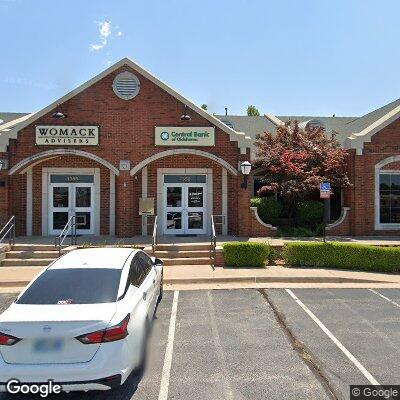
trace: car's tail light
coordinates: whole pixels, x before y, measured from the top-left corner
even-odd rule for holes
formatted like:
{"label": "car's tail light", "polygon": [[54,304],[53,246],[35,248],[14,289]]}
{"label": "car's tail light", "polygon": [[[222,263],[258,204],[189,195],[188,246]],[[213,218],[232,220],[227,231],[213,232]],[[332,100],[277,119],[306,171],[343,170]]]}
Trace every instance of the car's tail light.
{"label": "car's tail light", "polygon": [[0,345],[10,346],[15,344],[21,340],[19,338],[0,332]]}
{"label": "car's tail light", "polygon": [[128,325],[130,318],[130,314],[128,314],[121,323],[118,324],[103,330],[93,332],[76,337],[81,343],[86,344],[93,344],[98,343],[111,342],[123,339],[128,335]]}

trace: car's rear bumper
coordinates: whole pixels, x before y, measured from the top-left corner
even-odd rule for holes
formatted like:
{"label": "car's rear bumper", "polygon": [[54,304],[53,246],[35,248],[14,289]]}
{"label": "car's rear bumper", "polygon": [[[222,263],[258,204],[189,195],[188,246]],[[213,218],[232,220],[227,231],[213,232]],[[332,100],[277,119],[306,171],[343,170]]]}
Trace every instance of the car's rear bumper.
{"label": "car's rear bumper", "polygon": [[[56,364],[14,364],[6,363],[0,355],[0,392],[5,390],[4,384],[12,379],[16,379],[22,383],[46,383],[50,380],[63,386],[63,391],[84,390],[106,390],[123,383],[129,375],[133,368],[137,366],[135,358],[136,352],[129,351],[123,340],[109,343],[105,346],[101,346],[93,358],[89,362]],[[107,382],[107,378],[118,376],[120,377]]]}

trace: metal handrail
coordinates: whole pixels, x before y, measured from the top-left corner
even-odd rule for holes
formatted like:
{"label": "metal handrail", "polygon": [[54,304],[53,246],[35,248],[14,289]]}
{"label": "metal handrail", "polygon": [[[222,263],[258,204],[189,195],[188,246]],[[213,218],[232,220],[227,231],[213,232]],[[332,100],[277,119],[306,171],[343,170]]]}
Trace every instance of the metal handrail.
{"label": "metal handrail", "polygon": [[60,235],[55,237],[55,246],[56,250],[58,248],[59,255],[61,255],[61,249],[62,245],[70,230],[71,230],[71,245],[75,245],[77,244],[76,223],[76,216],[72,215],[69,219],[67,223],[64,227],[60,234]]}
{"label": "metal handrail", "polygon": [[157,227],[158,217],[156,214],[154,221],[153,231],[152,238],[152,247],[153,257],[155,254],[155,250],[157,243]]}
{"label": "metal handrail", "polygon": [[8,221],[3,227],[0,232],[0,243],[5,239],[8,234],[9,240],[9,244],[15,245],[15,216],[12,216]]}

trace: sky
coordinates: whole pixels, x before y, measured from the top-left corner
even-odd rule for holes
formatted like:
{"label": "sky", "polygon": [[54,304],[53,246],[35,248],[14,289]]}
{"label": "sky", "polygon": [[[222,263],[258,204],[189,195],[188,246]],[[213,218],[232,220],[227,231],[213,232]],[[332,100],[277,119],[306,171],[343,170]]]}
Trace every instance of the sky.
{"label": "sky", "polygon": [[292,0],[204,0],[200,1],[158,0],[62,0],[57,2],[46,0],[0,0],[0,112],[33,112],[41,109],[102,71],[126,55],[191,100],[200,105],[206,103],[210,111],[221,115],[227,106],[229,114],[244,115],[249,104],[255,105],[262,113],[281,115],[359,116],[400,97],[400,53],[399,49],[400,29],[400,2],[385,0]]}

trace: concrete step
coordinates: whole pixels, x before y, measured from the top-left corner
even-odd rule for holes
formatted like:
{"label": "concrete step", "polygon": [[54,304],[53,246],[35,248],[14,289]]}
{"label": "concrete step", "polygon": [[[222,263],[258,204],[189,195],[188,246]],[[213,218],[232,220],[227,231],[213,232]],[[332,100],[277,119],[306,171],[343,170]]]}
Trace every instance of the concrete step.
{"label": "concrete step", "polygon": [[46,266],[50,264],[55,259],[51,258],[30,258],[26,259],[12,258],[7,258],[3,260],[0,262],[1,267],[17,267],[22,266],[26,267],[35,266]]}
{"label": "concrete step", "polygon": [[192,258],[163,258],[162,261],[163,261],[165,266],[180,265],[210,265],[211,261],[209,257],[194,257]]}
{"label": "concrete step", "polygon": [[48,244],[16,244],[12,246],[12,250],[15,251],[47,251],[56,250],[54,245]]}
{"label": "concrete step", "polygon": [[211,248],[211,244],[199,243],[189,243],[191,244],[185,243],[179,243],[175,244],[157,244],[156,247],[156,251],[191,251],[210,250]]}
{"label": "concrete step", "polygon": [[170,251],[157,251],[155,252],[155,256],[162,259],[167,258],[188,258],[209,257],[210,255],[210,250],[197,250],[193,251],[189,250],[172,250],[174,251],[168,250]]}
{"label": "concrete step", "polygon": [[6,253],[6,258],[11,258],[15,259],[17,258],[22,259],[39,258],[44,259],[48,259],[52,258],[54,259],[59,257],[59,255],[58,251],[54,250],[50,250],[30,251],[18,251],[12,250]]}

